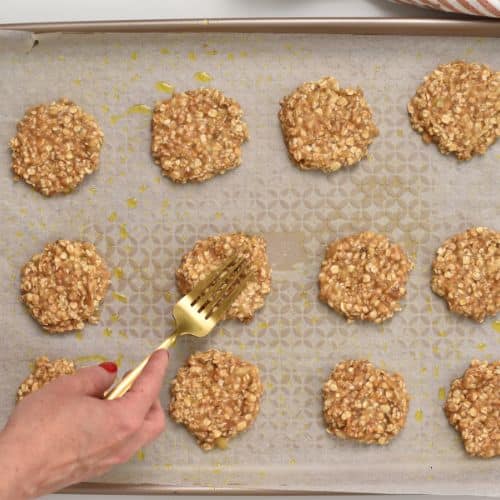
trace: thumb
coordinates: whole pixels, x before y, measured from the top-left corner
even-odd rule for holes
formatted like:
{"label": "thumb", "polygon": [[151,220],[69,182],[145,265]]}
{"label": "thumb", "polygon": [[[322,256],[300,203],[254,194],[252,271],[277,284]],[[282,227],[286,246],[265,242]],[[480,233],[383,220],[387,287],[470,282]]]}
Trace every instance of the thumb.
{"label": "thumb", "polygon": [[74,392],[91,396],[102,397],[105,391],[110,387],[114,380],[117,372],[117,365],[113,362],[107,361],[97,366],[93,366],[80,369],[72,376],[67,378],[67,382],[71,384]]}

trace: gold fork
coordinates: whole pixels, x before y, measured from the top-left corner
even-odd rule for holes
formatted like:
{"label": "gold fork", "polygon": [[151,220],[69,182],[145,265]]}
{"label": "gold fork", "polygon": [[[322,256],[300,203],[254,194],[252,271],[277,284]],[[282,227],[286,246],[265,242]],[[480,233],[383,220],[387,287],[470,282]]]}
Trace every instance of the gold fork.
{"label": "gold fork", "polygon": [[[159,345],[156,350],[163,349],[167,350],[174,345],[178,337],[187,334],[202,337],[206,336],[223,317],[238,296],[243,290],[252,277],[246,258],[234,255],[223,262],[221,266],[210,274],[193,288],[190,292],[178,301],[173,308],[173,315],[175,322],[175,328],[172,334]],[[104,398],[108,400],[116,399],[122,396],[128,391],[142,371],[151,355],[143,360],[139,365],[128,373],[116,386],[105,393]]]}

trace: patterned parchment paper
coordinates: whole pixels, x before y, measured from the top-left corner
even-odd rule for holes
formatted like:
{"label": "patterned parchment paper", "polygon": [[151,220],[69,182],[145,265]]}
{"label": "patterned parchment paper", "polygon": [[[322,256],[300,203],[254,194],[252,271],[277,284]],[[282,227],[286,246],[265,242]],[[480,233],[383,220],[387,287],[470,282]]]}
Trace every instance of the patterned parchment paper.
{"label": "patterned parchment paper", "polygon": [[[460,58],[487,63],[500,69],[500,50],[496,39],[327,36],[323,35],[145,34],[141,35],[48,35],[32,48],[31,38],[14,35],[0,39],[1,236],[0,241],[0,291],[1,337],[0,418],[3,423],[13,407],[15,391],[36,355],[75,357],[82,365],[106,359],[118,360],[122,371],[134,365],[170,331],[172,306],[178,297],[173,276],[181,257],[197,239],[223,232],[244,230],[266,236],[273,270],[273,287],[265,306],[248,325],[227,321],[205,340],[183,338],[172,351],[169,381],[190,352],[215,347],[229,350],[260,366],[266,389],[261,412],[252,429],[231,442],[228,451],[202,452],[185,429],[171,422],[161,438],[131,461],[102,478],[104,482],[161,484],[176,488],[188,487],[405,493],[410,492],[500,495],[499,461],[468,458],[455,431],[448,424],[442,410],[444,395],[452,378],[461,375],[472,358],[499,359],[500,351],[499,323],[489,317],[482,326],[453,315],[429,288],[430,266],[435,250],[446,237],[476,224],[499,228],[498,168],[500,143],[484,156],[462,164],[425,145],[409,125],[405,106],[424,76],[438,64]],[[242,104],[252,139],[244,146],[242,167],[200,185],[173,185],[150,159],[150,109],[156,100],[168,98],[171,86],[181,90],[214,85]],[[280,99],[300,83],[327,75],[336,76],[343,86],[362,86],[381,133],[370,149],[369,158],[353,168],[330,175],[299,171],[288,159],[276,116]],[[11,176],[8,143],[26,107],[61,97],[69,96],[98,118],[106,136],[99,170],[70,195],[46,199]],[[365,229],[383,232],[402,244],[416,264],[410,280],[403,311],[382,325],[348,324],[317,300],[317,273],[328,241]],[[82,238],[94,242],[113,271],[112,286],[104,301],[100,323],[77,334],[48,336],[33,322],[18,300],[19,270],[26,260],[55,238]],[[343,358],[365,358],[404,375],[412,399],[407,426],[388,447],[366,446],[330,438],[323,429],[321,387],[331,368]],[[167,382],[161,394],[165,405],[169,398]]]}

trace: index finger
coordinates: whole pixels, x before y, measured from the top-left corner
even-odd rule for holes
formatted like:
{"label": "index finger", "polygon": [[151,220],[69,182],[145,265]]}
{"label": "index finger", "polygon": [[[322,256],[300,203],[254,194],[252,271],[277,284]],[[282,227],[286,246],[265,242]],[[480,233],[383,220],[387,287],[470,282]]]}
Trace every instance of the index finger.
{"label": "index finger", "polygon": [[168,363],[169,356],[167,351],[161,349],[154,352],[141,373],[128,392],[121,398],[115,401],[131,407],[145,416],[158,397],[163,381]]}

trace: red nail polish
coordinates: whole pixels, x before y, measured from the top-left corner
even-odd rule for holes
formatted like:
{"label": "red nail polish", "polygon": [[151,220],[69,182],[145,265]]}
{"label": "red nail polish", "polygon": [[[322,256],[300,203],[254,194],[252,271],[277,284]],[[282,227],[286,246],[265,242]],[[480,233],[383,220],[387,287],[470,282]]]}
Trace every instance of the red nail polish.
{"label": "red nail polish", "polygon": [[103,368],[110,373],[116,373],[118,368],[115,362],[107,361],[102,363],[98,365]]}

